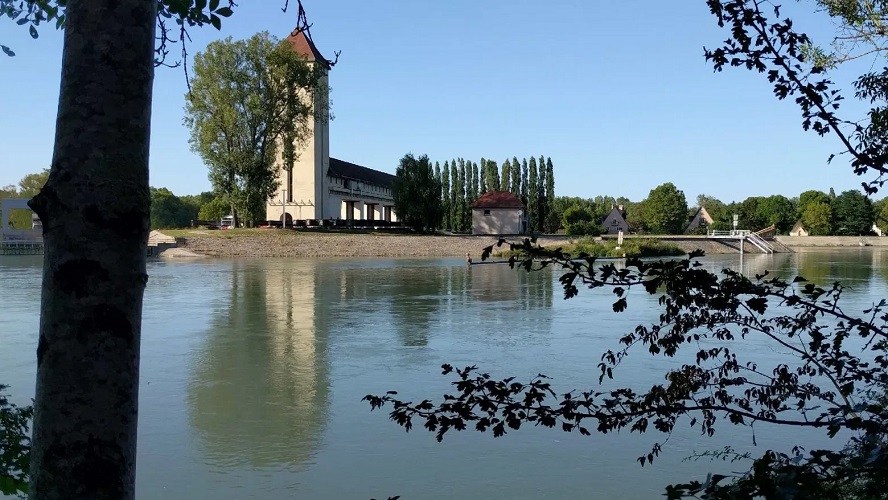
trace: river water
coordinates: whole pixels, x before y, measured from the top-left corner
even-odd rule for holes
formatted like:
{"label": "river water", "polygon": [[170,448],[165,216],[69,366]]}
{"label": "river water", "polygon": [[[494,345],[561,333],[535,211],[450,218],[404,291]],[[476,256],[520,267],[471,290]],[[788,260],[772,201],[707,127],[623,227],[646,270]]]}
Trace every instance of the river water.
{"label": "river water", "polygon": [[[635,459],[665,437],[654,432],[582,436],[549,429],[526,428],[495,440],[490,434],[452,433],[441,444],[422,428],[409,433],[387,420],[387,411],[371,412],[361,397],[394,389],[409,400],[440,399],[451,379],[440,376],[440,364],[476,365],[498,377],[549,375],[559,392],[596,386],[600,353],[616,346],[620,335],[657,317],[656,298],[633,294],[624,313],[611,312],[612,294],[585,290],[575,299],[563,301],[556,270],[527,274],[498,264],[467,268],[461,259],[368,259],[362,260],[244,259],[189,262],[152,261],[144,305],[137,491],[139,499],[183,498],[198,499],[289,498],[369,499],[400,495],[403,499],[572,498],[659,498],[666,483],[703,478],[708,471],[744,470],[747,465],[682,460],[694,453],[730,445],[759,454],[769,448],[787,451],[792,444],[828,445],[827,438],[760,426],[754,429],[722,426],[712,439],[681,426],[669,439],[660,458],[642,469]],[[784,276],[800,274],[821,284],[839,280],[850,287],[845,297],[845,311],[861,310],[888,294],[888,250],[848,248],[790,254],[705,257],[704,264],[714,270],[732,266],[752,274],[774,269]],[[11,385],[12,401],[26,404],[33,393],[41,273],[39,257],[0,257],[0,383]],[[678,362],[637,352],[614,374],[621,385],[642,388],[661,382],[664,371]],[[771,346],[751,340],[741,347],[762,364],[785,358]]]}

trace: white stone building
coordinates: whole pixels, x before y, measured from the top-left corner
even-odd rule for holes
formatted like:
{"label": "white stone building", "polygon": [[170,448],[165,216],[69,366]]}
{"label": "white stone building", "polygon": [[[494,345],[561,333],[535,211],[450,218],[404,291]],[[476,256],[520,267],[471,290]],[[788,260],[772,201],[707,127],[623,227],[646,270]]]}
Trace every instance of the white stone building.
{"label": "white stone building", "polygon": [[[272,221],[317,220],[359,220],[396,222],[397,218],[393,211],[392,184],[394,175],[330,157],[329,144],[329,120],[324,117],[316,117],[310,125],[309,136],[291,171],[285,168],[279,157],[279,191],[267,204],[267,220]],[[308,62],[323,69],[324,73],[321,85],[323,95],[316,96],[316,103],[329,103],[328,86],[328,75],[331,65],[321,54],[304,32],[297,30],[286,37],[293,49],[306,58]]]}
{"label": "white stone building", "polygon": [[526,217],[524,213],[525,205],[513,193],[505,191],[489,191],[481,196],[469,206],[472,210],[472,234],[485,234],[504,235],[523,234],[526,230]]}

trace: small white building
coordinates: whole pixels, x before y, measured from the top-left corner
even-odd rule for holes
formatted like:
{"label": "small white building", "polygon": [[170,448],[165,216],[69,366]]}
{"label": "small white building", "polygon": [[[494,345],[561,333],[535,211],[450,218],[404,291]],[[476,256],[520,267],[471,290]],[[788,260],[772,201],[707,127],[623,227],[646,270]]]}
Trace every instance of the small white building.
{"label": "small white building", "polygon": [[[330,135],[329,118],[321,113],[317,113],[310,126],[309,136],[292,169],[285,168],[282,159],[278,158],[280,186],[277,195],[267,202],[266,217],[268,221],[279,221],[337,219],[394,222],[398,220],[393,210],[392,183],[394,175],[330,157]],[[322,55],[302,30],[296,30],[286,38],[291,47],[311,64],[323,68],[322,95],[314,96],[318,104],[329,102],[328,75],[331,65]]]}
{"label": "small white building", "polygon": [[490,191],[485,193],[470,205],[472,212],[472,234],[482,234],[503,235],[522,234],[526,232],[526,224],[525,207],[519,198],[509,191]]}
{"label": "small white building", "polygon": [[690,234],[699,231],[707,231],[709,227],[713,224],[713,220],[704,207],[700,206],[694,215],[690,217],[689,223],[684,232],[686,234]]}
{"label": "small white building", "polygon": [[789,232],[789,236],[809,236],[809,231],[805,227],[802,221],[798,221]]}

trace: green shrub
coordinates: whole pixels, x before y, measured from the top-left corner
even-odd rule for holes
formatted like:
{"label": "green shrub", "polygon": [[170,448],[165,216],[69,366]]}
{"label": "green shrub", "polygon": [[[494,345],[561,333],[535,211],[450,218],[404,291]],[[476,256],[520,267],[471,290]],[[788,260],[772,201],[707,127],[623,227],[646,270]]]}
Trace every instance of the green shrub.
{"label": "green shrub", "polygon": [[565,226],[566,233],[569,235],[582,236],[598,236],[606,232],[606,229],[601,226],[590,221],[579,221],[570,223]]}
{"label": "green shrub", "polygon": [[30,451],[29,426],[33,413],[32,407],[21,408],[9,402],[4,393],[6,386],[0,384],[0,496],[11,495],[17,495],[21,496],[27,493]]}
{"label": "green shrub", "polygon": [[[623,245],[617,250],[616,240],[600,240],[587,236],[563,245],[558,245],[550,249],[561,247],[562,252],[576,258],[583,254],[598,257],[618,258],[625,257],[657,257],[678,256],[686,254],[684,250],[673,244],[654,239],[638,238],[624,239]],[[519,252],[506,251],[495,254],[499,257],[507,257],[513,255],[520,256]]]}
{"label": "green shrub", "polygon": [[208,203],[204,204],[200,209],[198,216],[199,220],[220,221],[225,216],[230,214],[231,206],[228,201],[218,196]]}

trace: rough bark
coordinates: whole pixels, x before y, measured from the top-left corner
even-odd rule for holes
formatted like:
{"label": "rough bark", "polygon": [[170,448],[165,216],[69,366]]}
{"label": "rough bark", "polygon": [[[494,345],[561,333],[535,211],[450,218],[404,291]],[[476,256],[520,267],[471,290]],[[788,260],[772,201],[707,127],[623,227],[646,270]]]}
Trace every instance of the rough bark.
{"label": "rough bark", "polygon": [[134,498],[137,423],[138,377],[142,300],[147,277],[145,264],[149,217],[148,162],[156,0],[68,0],[61,83],[53,159],[47,184],[31,203],[43,222],[45,247],[42,302],[37,359],[38,366],[33,431],[30,497],[36,499],[87,498]]}

